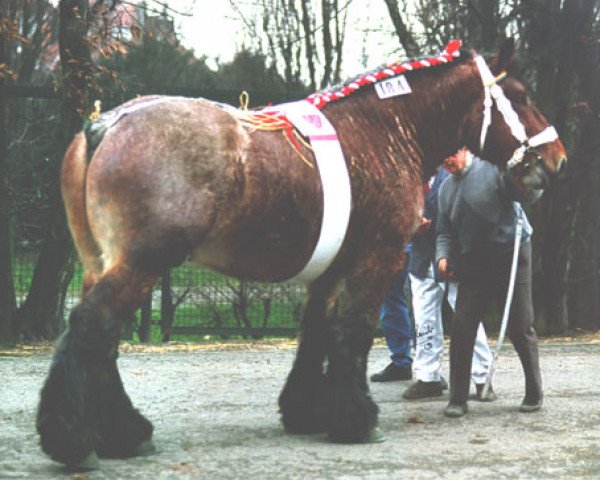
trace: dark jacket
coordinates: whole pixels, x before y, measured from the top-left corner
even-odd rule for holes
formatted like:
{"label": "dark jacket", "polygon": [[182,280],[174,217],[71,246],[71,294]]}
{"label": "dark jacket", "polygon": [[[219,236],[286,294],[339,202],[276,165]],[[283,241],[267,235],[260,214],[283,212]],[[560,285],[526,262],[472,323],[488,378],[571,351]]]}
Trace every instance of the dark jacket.
{"label": "dark jacket", "polygon": [[438,211],[438,193],[440,186],[449,174],[443,167],[439,167],[429,190],[425,196],[425,201],[423,217],[432,221],[431,225],[427,230],[418,233],[413,237],[412,244],[412,250],[410,254],[408,267],[409,273],[418,278],[426,278],[429,267],[434,260],[436,251],[436,223]]}

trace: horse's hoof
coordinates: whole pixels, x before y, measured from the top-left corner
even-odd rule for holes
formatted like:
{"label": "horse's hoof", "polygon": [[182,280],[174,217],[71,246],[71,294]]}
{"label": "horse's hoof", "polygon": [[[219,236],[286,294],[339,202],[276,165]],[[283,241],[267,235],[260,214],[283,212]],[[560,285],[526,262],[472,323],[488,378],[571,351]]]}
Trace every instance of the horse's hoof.
{"label": "horse's hoof", "polygon": [[335,443],[348,444],[359,444],[380,443],[384,442],[386,438],[382,431],[379,427],[372,427],[369,431],[364,437],[358,438],[346,437],[342,437],[331,435],[329,436],[329,440]]}
{"label": "horse's hoof", "polygon": [[287,416],[282,418],[283,427],[286,433],[294,435],[306,435],[327,433],[326,421],[324,419],[318,420],[315,418],[304,418]]}
{"label": "horse's hoof", "polygon": [[307,435],[322,434],[327,432],[327,428],[323,426],[309,426],[311,425],[301,428],[293,428],[284,426],[284,429],[287,434],[296,435]]}
{"label": "horse's hoof", "polygon": [[381,443],[385,441],[386,439],[385,435],[382,430],[378,427],[373,427],[368,433],[365,439],[362,443]]}
{"label": "horse's hoof", "polygon": [[156,453],[156,448],[153,443],[151,439],[147,439],[137,446],[134,453],[135,456],[148,456],[153,454]]}
{"label": "horse's hoof", "polygon": [[96,452],[93,452],[79,462],[74,464],[68,464],[67,469],[71,472],[83,472],[88,471],[95,470],[99,468],[99,460]]}

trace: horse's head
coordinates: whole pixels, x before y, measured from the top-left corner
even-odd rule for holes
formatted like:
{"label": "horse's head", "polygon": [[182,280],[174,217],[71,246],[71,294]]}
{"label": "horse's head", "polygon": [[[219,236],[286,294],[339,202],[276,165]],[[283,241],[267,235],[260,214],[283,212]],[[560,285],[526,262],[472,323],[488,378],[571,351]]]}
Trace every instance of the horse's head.
{"label": "horse's head", "polygon": [[506,75],[506,70],[514,52],[514,41],[508,38],[498,54],[487,64],[481,56],[475,55],[473,59],[483,86],[482,97],[473,107],[465,119],[465,128],[471,150],[502,168],[510,169],[517,189],[521,192],[523,198],[531,199],[539,197],[551,178],[562,169],[566,161],[565,149],[555,130],[532,102],[524,85],[516,79]]}

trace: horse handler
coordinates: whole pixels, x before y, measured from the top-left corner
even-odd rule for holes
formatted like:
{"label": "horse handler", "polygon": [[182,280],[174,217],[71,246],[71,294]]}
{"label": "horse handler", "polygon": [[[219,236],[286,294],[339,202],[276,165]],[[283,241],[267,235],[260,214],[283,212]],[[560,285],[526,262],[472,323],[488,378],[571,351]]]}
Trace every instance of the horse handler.
{"label": "horse handler", "polygon": [[533,412],[541,409],[543,398],[537,336],[533,326],[533,311],[531,291],[531,227],[519,203],[508,172],[502,175],[496,167],[472,155],[464,148],[444,161],[444,166],[452,175],[441,185],[438,197],[439,214],[437,219],[436,260],[440,274],[445,278],[459,281],[456,310],[452,325],[450,351],[450,401],[443,413],[449,417],[462,417],[468,410],[469,381],[475,337],[479,323],[493,300],[504,302],[508,288],[517,217],[522,216],[523,234],[520,245],[516,281],[508,323],[508,334],[519,356],[525,376],[525,396],[520,407],[521,412]]}
{"label": "horse handler", "polygon": [[[435,176],[431,178],[426,188],[425,203],[421,224],[412,240],[412,249],[408,266],[416,333],[416,349],[413,370],[416,381],[404,391],[403,398],[410,400],[441,396],[448,385],[441,375],[441,366],[444,353],[444,335],[442,319],[442,305],[446,289],[449,305],[455,311],[457,286],[456,282],[447,282],[440,280],[435,264],[436,242],[436,221],[438,213],[437,199],[440,186],[449,174],[441,165]],[[475,342],[471,373],[471,377],[476,387],[476,399],[480,401],[492,401],[496,398],[493,389],[489,389],[486,395],[482,395],[487,374],[493,359],[487,340],[483,324],[479,323]]]}

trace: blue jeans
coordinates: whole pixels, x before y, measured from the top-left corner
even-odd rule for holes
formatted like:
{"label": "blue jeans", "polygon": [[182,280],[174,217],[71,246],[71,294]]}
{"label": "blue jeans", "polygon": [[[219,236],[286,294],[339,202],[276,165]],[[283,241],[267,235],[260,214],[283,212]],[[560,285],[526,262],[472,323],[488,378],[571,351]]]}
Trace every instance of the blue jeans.
{"label": "blue jeans", "polygon": [[405,287],[407,279],[407,268],[404,268],[399,275],[394,281],[383,302],[380,311],[380,317],[382,328],[388,347],[391,352],[391,359],[394,364],[400,367],[411,366],[413,361],[411,353],[412,328],[406,296]]}

